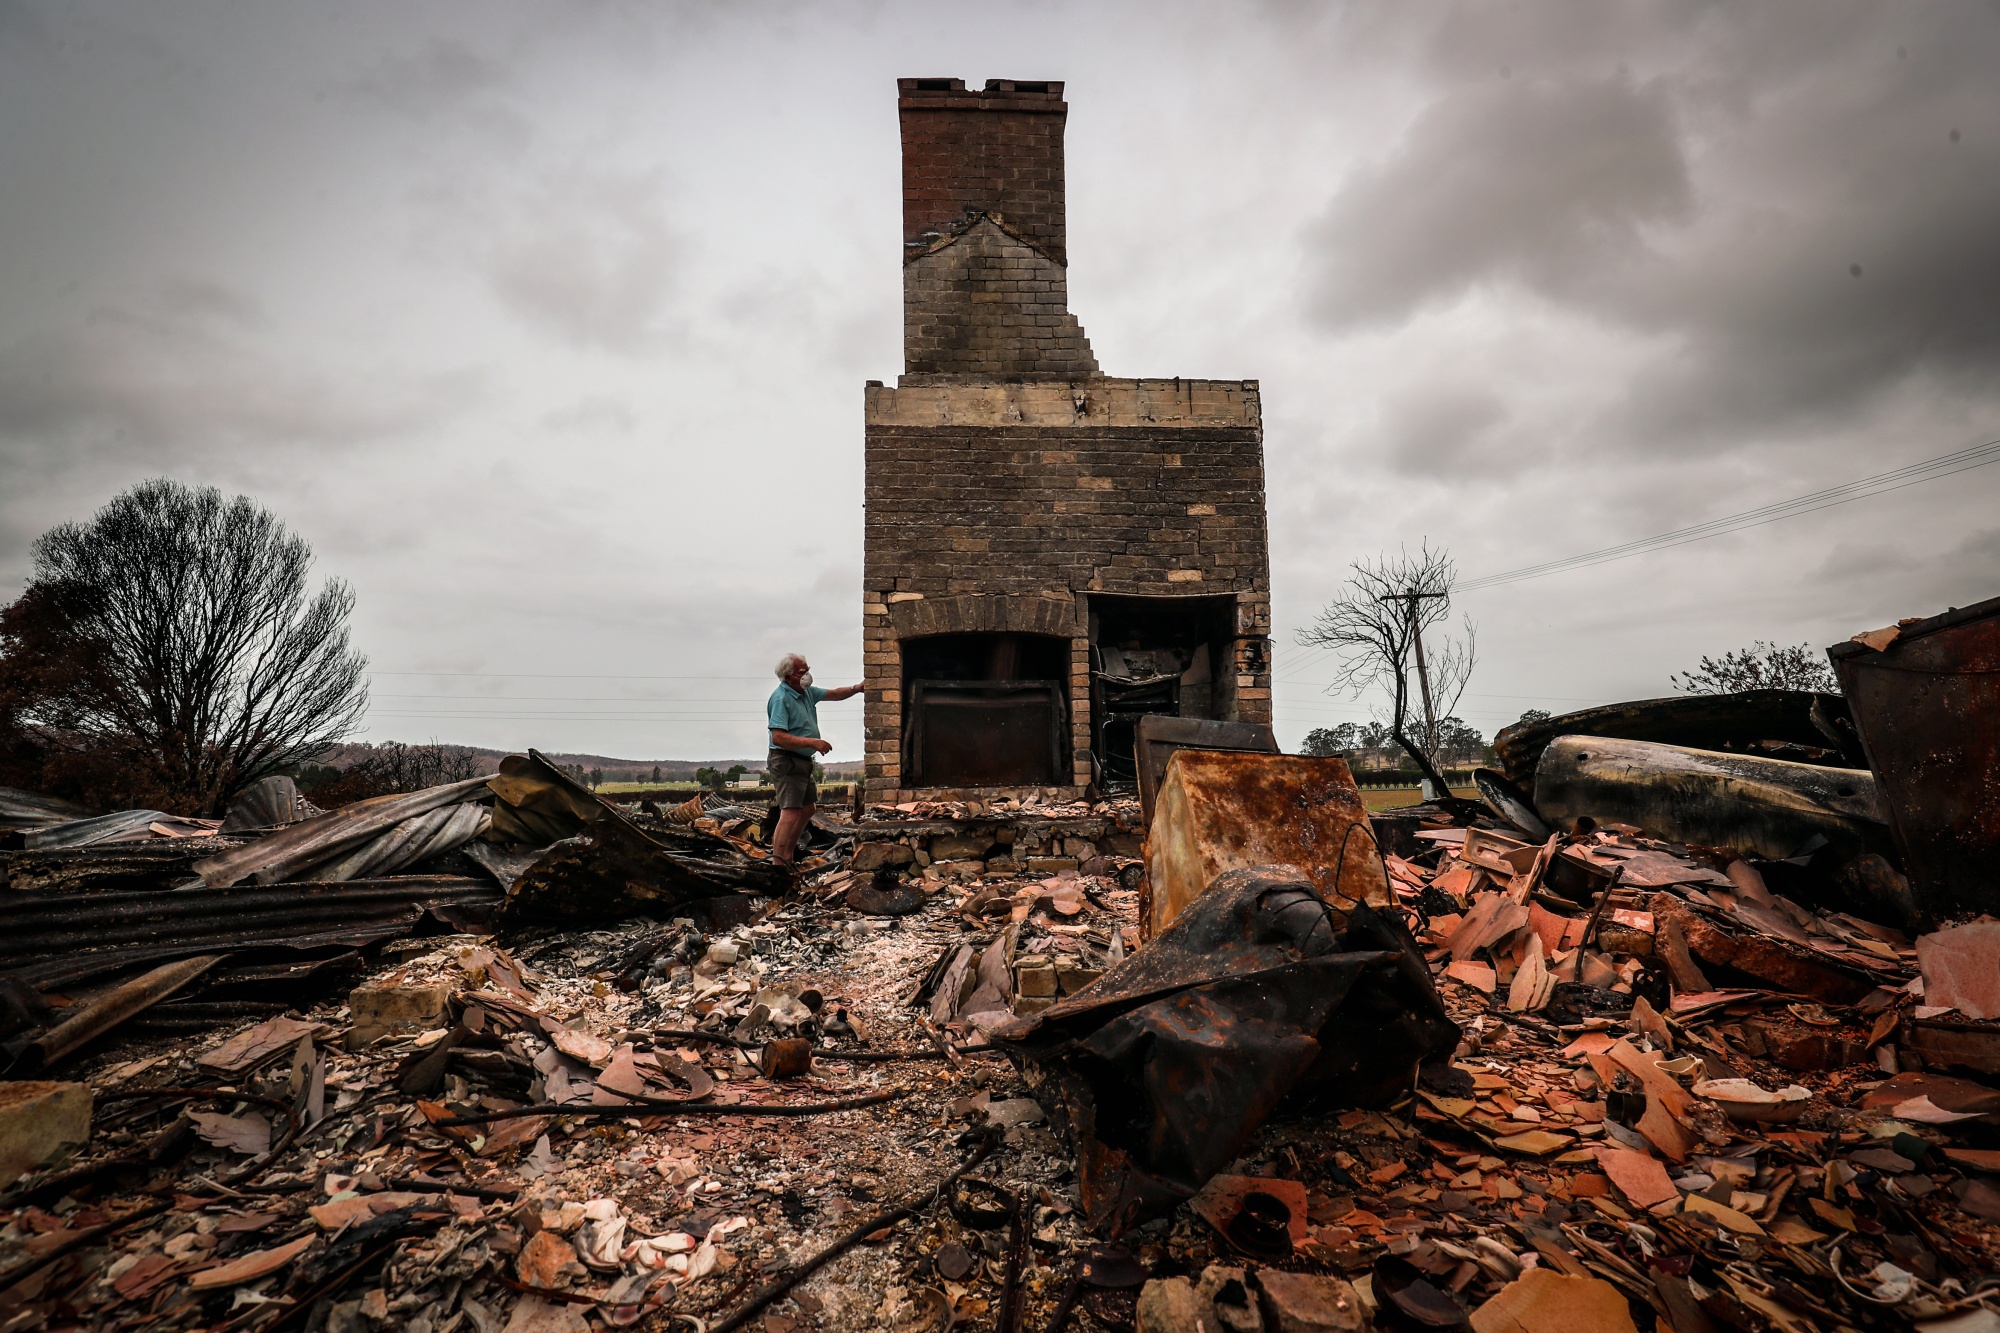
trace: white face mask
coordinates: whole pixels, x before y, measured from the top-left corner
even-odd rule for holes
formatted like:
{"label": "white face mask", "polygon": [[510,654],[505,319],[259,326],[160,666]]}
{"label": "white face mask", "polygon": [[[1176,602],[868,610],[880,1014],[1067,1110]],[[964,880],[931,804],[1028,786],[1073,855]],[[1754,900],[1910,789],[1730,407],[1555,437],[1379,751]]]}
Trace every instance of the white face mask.
{"label": "white face mask", "polygon": [[799,683],[801,688],[810,687],[813,683],[813,674],[809,670],[800,676]]}

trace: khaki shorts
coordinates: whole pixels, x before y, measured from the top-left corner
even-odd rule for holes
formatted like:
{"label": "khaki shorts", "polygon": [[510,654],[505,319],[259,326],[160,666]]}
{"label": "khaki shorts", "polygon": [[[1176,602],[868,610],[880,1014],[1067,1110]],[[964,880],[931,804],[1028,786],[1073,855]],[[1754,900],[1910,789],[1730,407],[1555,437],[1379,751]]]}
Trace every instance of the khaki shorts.
{"label": "khaki shorts", "polygon": [[773,748],[768,754],[767,766],[775,791],[775,806],[782,810],[816,806],[816,787],[812,774],[814,759],[786,750]]}

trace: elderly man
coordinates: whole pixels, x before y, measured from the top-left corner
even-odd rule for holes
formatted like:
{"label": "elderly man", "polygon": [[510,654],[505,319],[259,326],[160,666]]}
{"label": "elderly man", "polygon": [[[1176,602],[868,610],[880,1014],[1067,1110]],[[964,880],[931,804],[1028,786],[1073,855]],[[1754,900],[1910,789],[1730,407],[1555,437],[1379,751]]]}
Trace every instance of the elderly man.
{"label": "elderly man", "polygon": [[829,753],[832,745],[820,737],[816,706],[822,700],[841,701],[863,692],[863,684],[828,690],[813,685],[809,664],[801,654],[788,653],[776,664],[775,671],[780,683],[768,700],[767,717],[770,734],[768,765],[780,813],[772,839],[774,859],[786,867],[794,864],[799,841],[816,807],[816,788],[812,774],[815,755]]}

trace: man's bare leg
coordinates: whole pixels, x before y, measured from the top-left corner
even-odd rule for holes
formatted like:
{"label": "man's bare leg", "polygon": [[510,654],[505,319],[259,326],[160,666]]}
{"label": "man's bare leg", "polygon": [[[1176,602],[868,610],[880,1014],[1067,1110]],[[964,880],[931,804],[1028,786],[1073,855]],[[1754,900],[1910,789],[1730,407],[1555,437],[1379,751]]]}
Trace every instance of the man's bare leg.
{"label": "man's bare leg", "polygon": [[773,856],[776,861],[787,866],[794,864],[800,839],[815,810],[813,805],[781,810],[772,839]]}

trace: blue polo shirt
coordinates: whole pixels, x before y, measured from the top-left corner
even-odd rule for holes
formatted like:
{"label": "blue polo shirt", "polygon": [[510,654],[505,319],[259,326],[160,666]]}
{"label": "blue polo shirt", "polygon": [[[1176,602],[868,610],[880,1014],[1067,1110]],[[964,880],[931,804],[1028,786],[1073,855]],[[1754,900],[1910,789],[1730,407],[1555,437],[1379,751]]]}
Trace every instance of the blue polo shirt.
{"label": "blue polo shirt", "polygon": [[[803,692],[782,680],[769,699],[767,707],[768,727],[803,738],[820,738],[815,705],[827,696],[828,690],[817,686],[808,686]],[[777,746],[773,746],[811,757],[816,751]]]}

